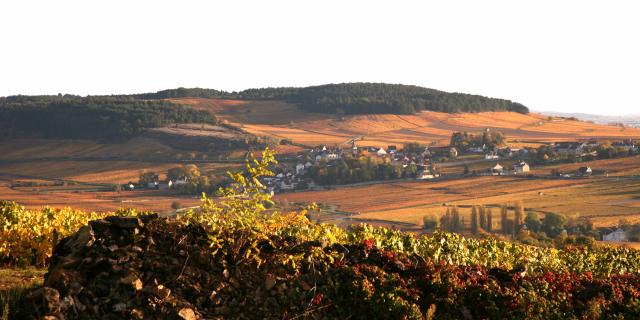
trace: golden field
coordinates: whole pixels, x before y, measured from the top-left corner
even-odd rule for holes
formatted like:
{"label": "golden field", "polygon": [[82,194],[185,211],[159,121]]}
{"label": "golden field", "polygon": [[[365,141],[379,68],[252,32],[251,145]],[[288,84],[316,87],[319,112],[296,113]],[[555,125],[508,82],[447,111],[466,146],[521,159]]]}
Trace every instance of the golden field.
{"label": "golden field", "polygon": [[273,136],[306,145],[330,144],[340,144],[354,137],[365,136],[362,145],[381,146],[411,142],[432,143],[438,145],[447,145],[453,131],[477,132],[488,128],[503,132],[512,145],[535,145],[546,142],[597,139],[613,140],[632,137],[640,137],[640,129],[601,125],[558,118],[550,118],[534,113],[526,115],[510,112],[492,112],[453,114],[426,111],[413,115],[359,115],[345,116],[342,121],[334,115],[306,113],[300,111],[293,105],[278,101],[249,101],[188,98],[190,99],[172,99],[173,102],[188,104],[200,109],[212,111],[220,118],[253,134]]}
{"label": "golden field", "polygon": [[499,177],[487,176],[463,179],[422,182],[409,182],[387,183],[356,187],[339,187],[334,190],[302,192],[283,194],[276,197],[280,202],[299,203],[315,202],[322,204],[335,206],[340,211],[355,213],[352,218],[363,221],[380,222],[385,224],[402,223],[419,225],[423,216],[428,214],[443,215],[447,205],[456,205],[461,207],[461,213],[470,214],[469,205],[485,205],[492,208],[495,222],[499,221],[499,206],[503,204],[511,205],[518,201],[522,201],[527,211],[562,213],[570,217],[590,217],[596,226],[613,226],[621,219],[626,219],[632,222],[640,222],[640,179],[621,178],[551,179],[533,179],[513,177]]}

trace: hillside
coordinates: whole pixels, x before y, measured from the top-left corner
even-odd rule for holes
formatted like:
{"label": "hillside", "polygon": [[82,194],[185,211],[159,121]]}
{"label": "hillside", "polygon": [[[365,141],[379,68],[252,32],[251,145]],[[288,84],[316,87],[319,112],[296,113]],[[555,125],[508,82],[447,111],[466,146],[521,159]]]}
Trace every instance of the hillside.
{"label": "hillside", "polygon": [[187,104],[199,110],[206,110],[214,113],[217,117],[246,131],[259,136],[266,135],[307,145],[327,144],[331,145],[343,143],[355,137],[365,136],[360,145],[384,146],[409,142],[432,143],[438,145],[448,145],[452,132],[461,131],[481,131],[487,128],[503,132],[511,144],[520,145],[535,145],[548,142],[600,139],[610,140],[640,137],[640,129],[601,125],[580,121],[549,117],[533,113],[525,114],[514,112],[505,112],[450,113],[427,111],[422,111],[415,114],[392,114],[346,115],[341,117],[319,113],[304,112],[292,104],[282,101],[263,100],[257,101],[191,98],[169,100],[176,103]]}
{"label": "hillside", "polygon": [[530,111],[522,104],[503,99],[491,98],[478,95],[446,92],[417,86],[396,84],[376,83],[341,83],[297,88],[292,87],[248,89],[240,92],[225,92],[211,89],[191,88],[180,88],[133,96],[138,98],[151,99],[184,98],[189,97],[252,100],[282,100],[294,104],[302,110],[309,112],[337,114],[411,114],[424,110],[438,111],[447,113],[493,111],[512,111],[526,114]]}
{"label": "hillside", "polygon": [[141,100],[125,97],[82,97],[66,95],[61,96],[16,96],[0,98],[0,139],[21,138],[42,138],[95,139],[109,140],[128,139],[142,134],[146,129],[164,126],[176,123],[215,123],[215,119],[211,114],[193,109],[187,106],[174,104],[166,101],[148,100]]}

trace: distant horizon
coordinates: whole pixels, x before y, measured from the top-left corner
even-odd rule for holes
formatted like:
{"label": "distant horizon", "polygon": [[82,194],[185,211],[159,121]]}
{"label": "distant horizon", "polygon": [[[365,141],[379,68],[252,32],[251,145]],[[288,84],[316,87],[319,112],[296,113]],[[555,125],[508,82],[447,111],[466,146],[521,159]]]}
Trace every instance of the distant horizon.
{"label": "distant horizon", "polygon": [[[291,85],[289,86],[270,86],[245,88],[237,90],[228,90],[217,88],[212,88],[200,86],[190,87],[180,86],[150,91],[127,92],[113,93],[87,94],[79,94],[68,92],[49,93],[29,94],[20,94],[4,95],[0,97],[17,96],[21,95],[26,96],[37,96],[41,95],[46,96],[54,96],[59,94],[66,95],[73,95],[85,97],[90,96],[127,95],[151,93],[167,90],[182,88],[193,88],[210,89],[228,92],[239,92],[251,89],[278,88],[292,88],[309,87],[307,86],[299,86]],[[623,117],[627,116],[632,117],[640,117],[640,113],[610,114],[579,112],[564,111],[544,110],[532,108],[523,103],[523,104],[529,108],[532,113],[548,114],[553,113],[571,115],[579,115],[605,117]],[[508,98],[510,97],[496,97],[484,95],[480,93],[458,92],[454,92],[458,93],[483,96],[493,98],[511,100],[515,102],[521,102]],[[420,86],[415,84],[397,83],[379,82],[377,83],[398,84],[410,86]],[[318,86],[332,84],[336,84],[339,82],[329,82],[331,83],[314,84],[308,86]],[[433,90],[446,91],[438,88],[428,88]],[[363,83],[368,81],[359,81]],[[455,93],[451,91],[446,92]]]}

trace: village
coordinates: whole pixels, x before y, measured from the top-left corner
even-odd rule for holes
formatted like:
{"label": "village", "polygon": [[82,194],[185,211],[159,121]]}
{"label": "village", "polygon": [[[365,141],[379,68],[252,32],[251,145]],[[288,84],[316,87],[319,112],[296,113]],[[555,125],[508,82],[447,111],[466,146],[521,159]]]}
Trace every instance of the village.
{"label": "village", "polygon": [[[472,145],[465,149],[456,146],[438,147],[417,144],[405,144],[402,149],[393,144],[386,147],[358,146],[357,141],[363,138],[349,139],[350,148],[333,147],[321,145],[297,155],[296,159],[284,162],[275,169],[276,176],[265,178],[265,182],[271,192],[278,193],[299,190],[326,188],[327,186],[313,179],[313,171],[318,168],[327,169],[339,167],[348,159],[374,159],[395,168],[401,168],[412,173],[408,176],[398,175],[395,179],[411,179],[422,180],[463,178],[469,176],[498,176],[513,175],[528,176],[534,163],[541,165],[557,162],[567,161],[576,162],[583,159],[589,160],[597,158],[603,144],[597,141],[579,142],[564,142],[554,143],[538,148],[516,148],[505,146]],[[600,168],[594,169],[589,166],[583,166],[572,172],[553,171],[551,178],[591,177],[595,173],[607,176],[606,169]],[[639,146],[633,141],[611,142],[610,147],[621,156],[640,154]],[[459,167],[463,170],[458,173],[443,173],[441,168]],[[470,169],[470,166],[481,169]]]}

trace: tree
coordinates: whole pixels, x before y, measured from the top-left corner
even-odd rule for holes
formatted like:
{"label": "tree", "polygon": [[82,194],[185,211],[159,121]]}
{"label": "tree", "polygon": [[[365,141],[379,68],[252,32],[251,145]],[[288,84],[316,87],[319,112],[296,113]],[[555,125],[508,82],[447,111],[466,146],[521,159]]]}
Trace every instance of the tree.
{"label": "tree", "polygon": [[481,229],[485,229],[486,231],[487,227],[486,210],[484,206],[479,206],[478,210],[479,212],[479,225]]}
{"label": "tree", "polygon": [[454,232],[458,232],[462,231],[463,227],[461,223],[459,211],[457,206],[453,206],[452,209],[452,230],[450,230]]}
{"label": "tree", "polygon": [[518,235],[521,230],[524,223],[524,207],[522,201],[518,201],[514,206],[515,213],[514,222],[514,229],[513,231],[514,235]]}
{"label": "tree", "polygon": [[451,231],[451,208],[447,206],[446,213],[441,217],[440,222],[440,226],[443,231]]}
{"label": "tree", "polygon": [[437,229],[439,226],[438,219],[432,215],[426,215],[424,216],[423,217],[423,227],[424,229],[433,230]]}
{"label": "tree", "polygon": [[525,219],[525,224],[529,230],[536,233],[540,231],[541,231],[542,224],[538,215],[536,212],[528,212]]}
{"label": "tree", "polygon": [[488,233],[492,232],[493,225],[492,222],[492,211],[489,207],[486,212],[486,224],[485,228]]}
{"label": "tree", "polygon": [[508,220],[508,209],[506,205],[502,205],[500,214],[501,218],[501,230],[503,234],[511,234],[513,230],[510,230],[510,224]]}
{"label": "tree", "polygon": [[546,213],[542,226],[542,230],[550,237],[555,237],[561,233],[568,219],[564,215],[555,213]]}
{"label": "tree", "polygon": [[145,170],[141,170],[139,176],[139,185],[145,186],[145,187],[150,183],[158,182],[158,175],[154,172]]}
{"label": "tree", "polygon": [[478,220],[478,211],[476,206],[474,206],[472,207],[471,216],[471,225],[470,223],[471,232],[474,234],[478,234],[479,229]]}

